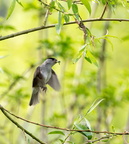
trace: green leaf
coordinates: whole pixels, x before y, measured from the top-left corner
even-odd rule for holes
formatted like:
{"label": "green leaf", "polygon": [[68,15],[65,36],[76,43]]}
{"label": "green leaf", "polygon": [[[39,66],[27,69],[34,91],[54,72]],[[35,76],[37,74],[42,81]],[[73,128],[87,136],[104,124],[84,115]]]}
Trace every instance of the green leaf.
{"label": "green leaf", "polygon": [[69,15],[67,14],[65,14],[64,17],[65,22],[68,23],[69,21]]}
{"label": "green leaf", "polygon": [[96,40],[105,39],[111,46],[113,50],[113,45],[111,41],[108,39],[109,37],[114,38],[118,38],[116,39],[122,40],[116,36],[105,34],[107,35],[104,35],[98,38],[96,38]]}
{"label": "green leaf", "polygon": [[[85,118],[84,118],[79,122],[75,122],[74,125],[78,130],[91,130],[91,127],[89,121]],[[92,132],[79,132],[88,138],[89,141],[91,139],[93,135]]]}
{"label": "green leaf", "polygon": [[100,140],[103,142],[107,142],[111,139],[106,139],[104,140]]}
{"label": "green leaf", "polygon": [[89,37],[93,36],[92,35],[89,29],[86,27],[86,31]]}
{"label": "green leaf", "polygon": [[78,6],[76,4],[72,4],[72,10],[74,14],[77,14],[78,12]]}
{"label": "green leaf", "polygon": [[56,24],[55,28],[56,26],[56,31],[59,35],[60,34],[62,25],[61,21],[62,23],[62,13],[60,11],[58,14],[58,24]]}
{"label": "green leaf", "polygon": [[112,130],[115,134],[116,131],[114,126],[112,126]]}
{"label": "green leaf", "polygon": [[73,62],[74,63],[75,63],[81,58],[79,57],[76,58],[72,60]]}
{"label": "green leaf", "polygon": [[8,25],[0,25],[0,29],[11,30],[16,30],[14,26]]}
{"label": "green leaf", "polygon": [[124,40],[129,40],[129,35],[125,36],[121,39]]}
{"label": "green leaf", "polygon": [[49,9],[51,13],[52,11],[55,7],[55,1],[51,1],[49,5]]}
{"label": "green leaf", "polygon": [[80,18],[78,14],[76,14],[78,13],[74,14],[77,20],[80,21]]}
{"label": "green leaf", "polygon": [[98,65],[98,64],[95,58],[91,52],[90,51],[86,51],[86,54],[85,59],[89,62],[95,64],[97,67]]}
{"label": "green leaf", "polygon": [[71,144],[75,144],[75,143],[71,141],[67,141],[67,143]]}
{"label": "green leaf", "polygon": [[13,0],[11,3],[10,7],[7,14],[6,19],[8,19],[11,15],[15,7],[16,1],[17,0]]}
{"label": "green leaf", "polygon": [[57,4],[60,10],[64,12],[65,12],[65,9],[58,1]]}
{"label": "green leaf", "polygon": [[99,99],[101,100],[95,100],[91,106],[90,107],[86,114],[86,115],[93,111],[104,99]]}
{"label": "green leaf", "polygon": [[106,34],[105,37],[110,37],[119,39],[119,37],[111,35]]}
{"label": "green leaf", "polygon": [[87,45],[88,44],[84,44],[83,47],[82,45],[79,51],[79,52],[83,52],[85,49]]}
{"label": "green leaf", "polygon": [[92,64],[92,60],[91,62],[90,58],[86,57],[85,58],[88,62]]}
{"label": "green leaf", "polygon": [[68,9],[70,9],[72,5],[72,0],[67,0]]}
{"label": "green leaf", "polygon": [[19,5],[23,7],[22,3],[18,0],[16,0]]}
{"label": "green leaf", "polygon": [[59,140],[62,144],[64,141],[65,140],[59,139]]}
{"label": "green leaf", "polygon": [[60,34],[61,28],[62,27],[58,24],[55,25],[56,29],[56,31],[59,35]]}
{"label": "green leaf", "polygon": [[82,56],[82,53],[80,51],[77,56],[78,57],[72,60],[74,62],[72,63],[76,63]]}
{"label": "green leaf", "polygon": [[90,4],[88,0],[79,0],[82,2],[89,12],[91,15],[91,8]]}
{"label": "green leaf", "polygon": [[104,39],[111,45],[112,51],[114,47],[113,48],[113,43],[107,38]]}
{"label": "green leaf", "polygon": [[47,134],[57,134],[66,135],[61,131],[52,131]]}

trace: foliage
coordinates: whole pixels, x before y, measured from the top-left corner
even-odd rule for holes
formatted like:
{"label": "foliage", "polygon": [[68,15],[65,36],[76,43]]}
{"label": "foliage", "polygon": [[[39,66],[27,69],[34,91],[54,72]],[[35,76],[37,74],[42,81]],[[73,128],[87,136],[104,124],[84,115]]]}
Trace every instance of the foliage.
{"label": "foliage", "polygon": [[[44,128],[24,123],[17,122],[33,135],[45,143],[49,143],[53,144],[58,143],[62,144],[67,143],[73,144],[80,143],[96,143],[100,141],[102,142],[115,143],[123,143],[123,139],[118,137],[114,134],[102,134],[99,138],[98,133],[94,133],[91,131],[111,131],[115,132],[128,130],[125,125],[128,125],[128,114],[129,86],[128,51],[128,25],[120,19],[128,19],[128,11],[129,5],[128,1],[122,0],[85,0],[75,1],[69,0],[65,1],[55,0],[47,1],[41,0],[37,1],[13,0],[8,4],[2,1],[2,5],[8,7],[8,9],[2,9],[0,19],[0,26],[1,34],[0,39],[12,32],[13,38],[12,39],[6,38],[5,41],[0,41],[0,105],[6,107],[15,114],[26,118],[27,120],[49,125],[77,130],[77,131],[67,131]],[[32,79],[35,67],[42,63],[42,61],[47,57],[55,57],[61,60],[61,65],[57,65],[52,68],[57,72],[62,86],[61,92],[56,92],[49,87],[46,96],[41,96],[41,102],[34,109],[29,107],[28,104],[31,94]],[[22,135],[18,128],[13,128],[11,121],[7,121],[6,117],[1,114],[0,135],[0,143],[8,144],[9,143],[37,143],[32,138],[27,136],[23,129]],[[16,35],[25,29],[30,29],[33,27],[38,27],[38,24],[44,26],[44,30],[40,30],[34,33],[29,33],[26,35],[16,37]],[[121,23],[115,22],[109,22],[113,18],[118,17]],[[96,19],[93,23],[92,18],[95,17]],[[89,20],[90,23],[86,22],[83,20]],[[78,130],[91,130],[89,131],[80,131]],[[94,4],[98,8],[94,9]],[[104,22],[102,18],[107,18]],[[3,16],[5,12],[7,16]]]}

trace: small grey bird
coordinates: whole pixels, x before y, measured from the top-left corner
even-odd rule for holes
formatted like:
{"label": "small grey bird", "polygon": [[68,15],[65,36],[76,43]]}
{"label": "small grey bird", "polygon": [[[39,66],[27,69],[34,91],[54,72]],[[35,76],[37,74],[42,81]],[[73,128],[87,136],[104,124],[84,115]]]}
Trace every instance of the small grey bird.
{"label": "small grey bird", "polygon": [[39,94],[40,90],[45,91],[46,93],[47,88],[46,86],[47,84],[51,86],[51,87],[57,91],[59,91],[61,87],[58,79],[56,74],[52,68],[52,66],[56,64],[56,63],[60,63],[60,61],[59,61],[54,58],[49,58],[45,60],[41,65],[37,67],[35,73],[34,72],[33,82],[32,84],[33,90],[31,98],[29,105],[32,106],[30,105],[34,105],[38,103],[39,103]]}

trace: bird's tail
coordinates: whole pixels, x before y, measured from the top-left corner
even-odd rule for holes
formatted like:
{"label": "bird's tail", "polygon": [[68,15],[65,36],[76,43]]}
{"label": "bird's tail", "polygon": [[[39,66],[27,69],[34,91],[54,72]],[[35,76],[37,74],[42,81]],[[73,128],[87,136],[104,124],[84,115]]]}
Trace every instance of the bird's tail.
{"label": "bird's tail", "polygon": [[38,103],[39,103],[39,94],[40,88],[38,87],[34,87],[33,90],[31,98],[29,105],[32,106],[30,105],[34,105]]}

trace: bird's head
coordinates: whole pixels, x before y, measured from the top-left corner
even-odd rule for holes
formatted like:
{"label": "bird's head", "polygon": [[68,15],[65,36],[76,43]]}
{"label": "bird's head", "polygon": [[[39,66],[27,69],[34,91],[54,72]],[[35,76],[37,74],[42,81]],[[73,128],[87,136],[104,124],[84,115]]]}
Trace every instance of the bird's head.
{"label": "bird's head", "polygon": [[61,62],[54,58],[48,58],[44,61],[45,65],[50,65],[51,67],[57,63],[61,64],[59,63]]}

